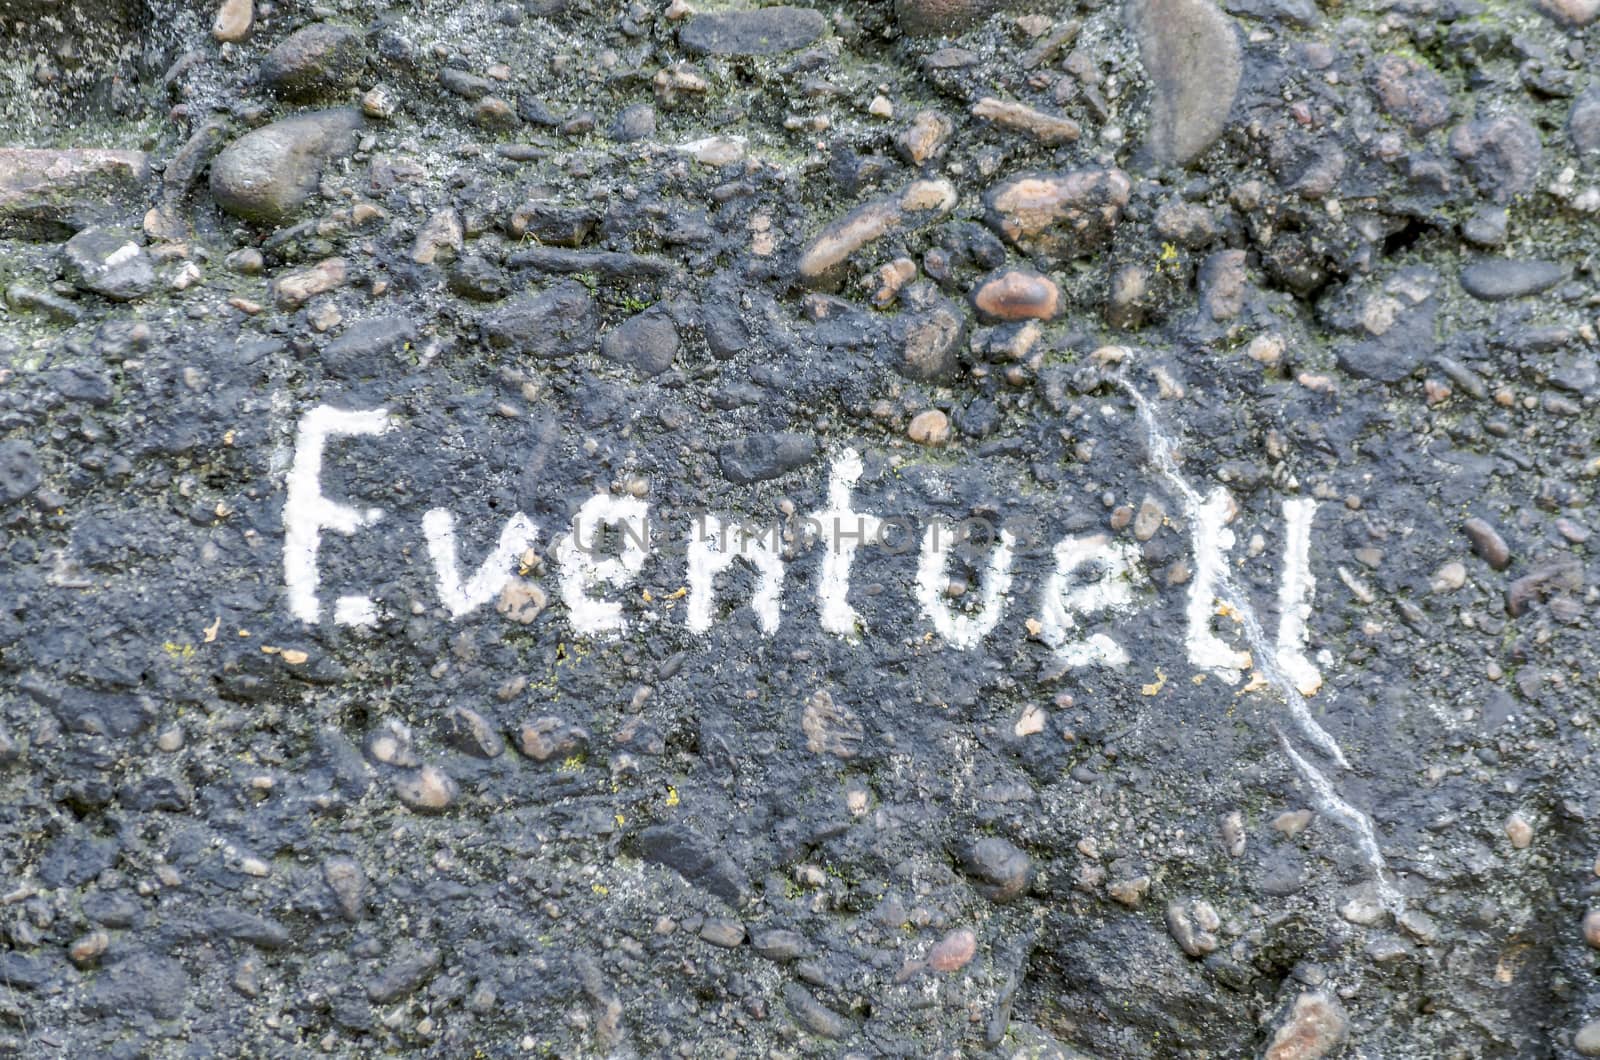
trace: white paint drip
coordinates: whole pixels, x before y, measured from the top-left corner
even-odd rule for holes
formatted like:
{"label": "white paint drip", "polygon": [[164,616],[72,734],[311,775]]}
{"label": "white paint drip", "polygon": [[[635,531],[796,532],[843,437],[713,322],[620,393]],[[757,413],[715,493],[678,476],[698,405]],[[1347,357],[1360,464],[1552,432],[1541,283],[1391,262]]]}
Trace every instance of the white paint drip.
{"label": "white paint drip", "polygon": [[[1296,724],[1317,747],[1341,768],[1349,769],[1349,763],[1332,737],[1312,717],[1297,684],[1286,671],[1274,645],[1267,640],[1245,593],[1236,585],[1225,563],[1217,567],[1216,592],[1231,607],[1254,654],[1255,663],[1263,678],[1280,692]],[[1388,881],[1388,871],[1370,817],[1344,800],[1324,774],[1295,748],[1275,722],[1272,727],[1287,757],[1312,790],[1319,809],[1354,833],[1375,877],[1376,885],[1386,907],[1398,911],[1404,900]],[[1133,398],[1146,432],[1151,464],[1181,498],[1191,525],[1199,532],[1203,505],[1197,490],[1184,478],[1173,456],[1173,443],[1160,426],[1149,400],[1123,378],[1115,380]],[[1280,591],[1280,601],[1287,598],[1309,611],[1309,585],[1302,584],[1298,590]],[[1309,532],[1311,510],[1286,511],[1286,519],[1303,521],[1304,533]],[[1291,528],[1289,552],[1301,550],[1295,539],[1303,530]],[[1307,542],[1303,554],[1308,569],[1309,547]],[[1304,614],[1298,619],[1303,633]],[[1294,653],[1304,660],[1303,649]],[[1286,558],[1286,568],[1295,565]]]}
{"label": "white paint drip", "polygon": [[1278,601],[1280,618],[1276,644],[1277,662],[1302,695],[1313,695],[1321,688],[1322,678],[1318,669],[1305,654],[1305,642],[1315,584],[1309,561],[1310,534],[1317,503],[1310,498],[1288,498],[1283,503],[1286,540]]}
{"label": "white paint drip", "polygon": [[511,578],[512,568],[522,553],[533,547],[539,530],[524,513],[518,511],[507,522],[500,535],[497,547],[463,586],[457,563],[457,544],[452,514],[442,507],[427,511],[423,518],[423,528],[436,574],[436,584],[440,598],[453,618],[459,618],[494,600]]}
{"label": "white paint drip", "polygon": [[1389,881],[1387,866],[1369,816],[1343,799],[1334,786],[1319,769],[1296,750],[1280,727],[1274,724],[1273,729],[1285,754],[1311,788],[1318,808],[1323,814],[1332,818],[1356,835],[1359,846],[1373,870],[1376,888],[1383,905],[1396,915],[1404,909],[1404,898]]}
{"label": "white paint drip", "polygon": [[[556,548],[561,590],[573,629],[582,634],[596,636],[622,633],[627,626],[620,602],[596,598],[589,594],[598,585],[620,586],[629,582],[639,573],[647,556],[648,540],[648,504],[636,497],[598,494],[583,504],[574,519],[574,532],[562,537]],[[623,526],[620,555],[601,557],[595,549],[602,526]],[[579,532],[587,533],[590,539],[586,546],[578,541]]]}
{"label": "white paint drip", "polygon": [[784,568],[780,556],[759,533],[746,533],[737,520],[708,515],[696,521],[689,532],[687,556],[688,605],[686,623],[690,631],[699,634],[708,632],[712,624],[712,610],[715,600],[715,576],[741,557],[759,572],[760,579],[750,601],[763,633],[770,635],[778,629],[780,622],[780,599],[784,576]]}
{"label": "white paint drip", "polygon": [[968,613],[953,609],[946,604],[946,572],[949,554],[959,542],[956,530],[947,524],[935,522],[925,532],[918,570],[918,599],[924,613],[932,622],[939,635],[952,646],[965,650],[976,646],[999,622],[1003,614],[1012,578],[1011,569],[1015,539],[1009,531],[1002,529],[982,580],[981,599],[975,611]]}
{"label": "white paint drip", "polygon": [[[320,580],[317,559],[322,529],[332,529],[348,536],[380,519],[384,512],[376,507],[362,511],[326,498],[322,492],[320,478],[326,441],[333,436],[379,436],[391,428],[387,410],[343,410],[324,405],[308,411],[299,422],[292,466],[288,475],[283,517],[284,531],[284,577],[290,611],[303,622],[315,624],[319,618],[317,588]],[[376,619],[376,605],[366,596],[342,597],[334,618],[361,618],[349,624],[369,624]]]}
{"label": "white paint drip", "polygon": [[850,570],[859,546],[880,532],[880,523],[874,516],[850,511],[850,494],[865,469],[858,451],[846,448],[830,467],[827,508],[812,514],[809,518],[819,529],[818,538],[824,549],[819,576],[817,593],[820,625],[829,633],[842,636],[855,635],[858,619],[857,613],[848,601]]}
{"label": "white paint drip", "polygon": [[[1085,617],[1100,611],[1122,611],[1132,608],[1134,581],[1138,576],[1138,550],[1127,543],[1114,542],[1105,534],[1062,539],[1054,548],[1055,570],[1047,579],[1041,595],[1039,639],[1052,648],[1063,665],[1073,668],[1096,665],[1120,667],[1131,661],[1125,649],[1103,632],[1078,640],[1070,640],[1070,633],[1078,627],[1074,616]],[[1099,564],[1098,576],[1085,584],[1073,587],[1073,576],[1082,566]]]}
{"label": "white paint drip", "polygon": [[1226,490],[1217,489],[1201,504],[1189,504],[1196,568],[1188,596],[1186,646],[1191,663],[1210,672],[1229,685],[1237,683],[1241,671],[1250,668],[1252,661],[1250,653],[1231,649],[1212,629],[1218,584],[1227,578],[1226,554],[1234,542],[1234,534],[1224,526],[1236,509]]}

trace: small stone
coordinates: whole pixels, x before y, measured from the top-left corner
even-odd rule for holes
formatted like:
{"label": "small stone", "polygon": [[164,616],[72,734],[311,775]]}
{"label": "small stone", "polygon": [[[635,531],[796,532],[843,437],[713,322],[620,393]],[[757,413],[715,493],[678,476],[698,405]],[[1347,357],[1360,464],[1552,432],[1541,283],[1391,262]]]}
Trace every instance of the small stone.
{"label": "small stone", "polygon": [[1022,104],[984,96],[971,107],[972,116],[1015,131],[1026,133],[1046,145],[1060,145],[1076,141],[1081,134],[1081,127],[1072,119],[1050,114]]}
{"label": "small stone", "polygon": [[213,37],[220,42],[236,42],[244,39],[250,30],[253,20],[253,0],[222,0],[213,21],[212,29]]}
{"label": "small stone", "polygon": [[756,952],[766,959],[777,961],[790,961],[805,955],[809,951],[809,946],[804,936],[794,930],[774,929],[757,933],[753,938],[752,945]]}
{"label": "small stone", "polygon": [[456,782],[437,767],[429,765],[395,780],[395,790],[402,803],[416,812],[437,812],[451,806],[460,791]]}
{"label": "small stone", "polygon": [[1504,570],[1511,564],[1512,556],[1508,545],[1495,528],[1484,519],[1477,517],[1468,519],[1463,525],[1463,529],[1471,540],[1475,551],[1495,570]]}
{"label": "small stone", "polygon": [[582,284],[568,279],[556,284],[544,291],[508,301],[501,309],[483,320],[484,337],[489,347],[497,349],[510,348],[520,353],[539,358],[565,357],[592,348],[598,328],[598,306]]}
{"label": "small stone", "polygon": [[1272,828],[1287,838],[1295,838],[1306,830],[1314,820],[1314,812],[1308,808],[1295,811],[1287,811],[1278,815],[1272,822]]}
{"label": "small stone", "polygon": [[356,922],[361,920],[367,887],[367,877],[359,863],[352,858],[341,856],[327,858],[322,865],[323,878],[346,920]]}
{"label": "small stone", "polygon": [[328,23],[315,23],[292,33],[276,46],[263,61],[260,72],[261,81],[270,90],[283,98],[298,102],[306,102],[337,93],[356,85],[364,71],[367,53],[362,37],[350,27]]}
{"label": "small stone", "polygon": [[649,378],[659,375],[671,368],[681,349],[679,332],[670,314],[663,307],[655,306],[636,314],[603,337],[600,344],[600,355],[608,360],[631,368],[642,377]]}
{"label": "small stone", "polygon": [[910,124],[896,136],[895,143],[898,151],[907,162],[914,166],[921,166],[943,154],[954,132],[954,123],[948,116],[938,110],[921,110],[914,116]]}
{"label": "small stone", "polygon": [[972,303],[981,317],[990,322],[1006,322],[1030,319],[1051,320],[1061,312],[1063,299],[1059,286],[1050,278],[1029,270],[1010,269],[985,279],[971,294]]}
{"label": "small stone", "polygon": [[1527,118],[1517,113],[1504,113],[1488,118],[1461,123],[1450,132],[1449,145],[1453,156],[1463,164],[1479,188],[1497,204],[1508,204],[1513,197],[1532,190],[1541,162],[1541,142],[1538,132]]}
{"label": "small stone", "polygon": [[827,21],[821,12],[808,8],[774,6],[749,10],[735,10],[696,15],[679,30],[679,43],[689,54],[729,56],[770,56],[795,51],[817,41],[827,29]]}
{"label": "small stone", "polygon": [[1437,594],[1453,592],[1463,587],[1467,579],[1467,570],[1466,565],[1458,561],[1452,561],[1441,566],[1434,574],[1430,582],[1430,590]]}
{"label": "small stone", "polygon": [[1320,992],[1308,992],[1300,995],[1273,1036],[1264,1055],[1264,1060],[1316,1060],[1333,1055],[1343,1044],[1348,1034],[1348,1019],[1341,1004],[1333,995]]}
{"label": "small stone", "polygon": [[1339,914],[1346,920],[1357,925],[1370,927],[1378,925],[1384,922],[1388,914],[1375,891],[1369,887],[1361,887],[1339,907]]}
{"label": "small stone", "polygon": [[1246,849],[1247,835],[1242,814],[1237,810],[1220,817],[1219,826],[1223,847],[1229,856],[1236,858],[1241,857]]}
{"label": "small stone", "polygon": [[1141,876],[1113,881],[1107,885],[1107,893],[1116,901],[1129,908],[1136,909],[1141,907],[1152,883],[1148,876]]}
{"label": "small stone", "polygon": [[81,969],[95,965],[108,949],[110,944],[110,936],[104,931],[97,930],[86,934],[75,940],[68,948],[68,956],[74,965]]}
{"label": "small stone", "polygon": [[264,258],[260,251],[254,248],[242,248],[228,254],[224,261],[227,268],[242,275],[258,275],[264,267]]}
{"label": "small stone", "polygon": [[1600,1057],[1600,1020],[1591,1020],[1583,1025],[1573,1037],[1573,1047],[1580,1055],[1588,1057]]}
{"label": "small stone", "polygon": [[458,705],[451,708],[445,719],[445,727],[448,740],[454,746],[468,754],[485,759],[497,758],[504,751],[504,741],[485,718],[477,712],[463,706]]}
{"label": "small stone", "polygon": [[1417,909],[1412,908],[1404,911],[1397,918],[1397,926],[1408,935],[1425,945],[1431,945],[1439,939],[1439,929],[1434,920],[1425,913]]}
{"label": "small stone", "polygon": [[729,918],[707,918],[700,932],[700,937],[711,944],[728,949],[736,948],[744,942],[746,932],[742,922]]}
{"label": "small stone", "polygon": [[519,624],[528,625],[538,618],[547,605],[547,595],[539,586],[519,578],[512,578],[502,589],[496,601],[496,612]]}
{"label": "small stone", "polygon": [[460,217],[453,208],[447,208],[434,213],[419,231],[413,245],[411,257],[416,264],[431,264],[436,261],[445,262],[452,260],[463,247],[464,235]]}
{"label": "small stone", "polygon": [[588,743],[588,732],[581,727],[567,723],[564,719],[551,716],[546,716],[526,721],[518,731],[518,748],[524,755],[538,762],[545,762],[556,756],[569,756],[584,749]]}
{"label": "small stone", "polygon": [[1215,921],[1215,914],[1208,903],[1191,903],[1176,901],[1167,904],[1165,918],[1169,933],[1186,955],[1195,958],[1203,957],[1216,950],[1219,941],[1213,932],[1216,926],[1206,927],[1196,922],[1201,919],[1195,912],[1202,904],[1210,915],[1204,919],[1208,921]]}
{"label": "small stone", "polygon": [[76,149],[59,150],[0,147],[0,230],[58,224],[86,213],[96,216],[104,213],[143,210],[146,204],[145,188],[151,177],[149,158],[143,151]]}
{"label": "small stone", "polygon": [[849,759],[858,755],[865,732],[865,728],[859,717],[847,707],[837,703],[826,689],[819,689],[807,699],[801,718],[801,728],[806,737],[808,750],[815,754],[829,754],[841,759]]}
{"label": "small stone", "polygon": [[1242,77],[1243,65],[1239,34],[1232,20],[1208,0],[1131,0],[1126,12],[1139,47],[1139,56],[1155,88],[1150,110],[1150,149],[1159,162],[1186,166],[1219,138],[1227,122]]}
{"label": "small stone", "polygon": [[1567,278],[1569,269],[1557,263],[1542,261],[1501,259],[1497,258],[1477,261],[1463,269],[1460,277],[1462,288],[1480,301],[1495,302],[1537,294],[1557,285]]}
{"label": "small stone", "polygon": [[620,142],[631,142],[650,139],[656,135],[656,112],[654,106],[647,102],[626,107],[616,118],[609,130],[610,139]]}
{"label": "small stone", "polygon": [[1523,850],[1530,846],[1534,837],[1534,830],[1530,823],[1519,813],[1514,813],[1507,818],[1504,826],[1504,830],[1514,849]]}
{"label": "small stone", "polygon": [[1132,520],[1133,533],[1136,539],[1142,542],[1150,541],[1161,528],[1166,518],[1165,509],[1159,501],[1147,495],[1142,501]]}
{"label": "small stone", "polygon": [[946,180],[923,180],[914,182],[899,193],[876,200],[857,208],[824,228],[803,251],[797,263],[797,271],[802,282],[817,284],[824,282],[857,251],[897,228],[926,224],[947,214],[957,202],[954,187]]}
{"label": "small stone", "polygon": [[846,1020],[820,1002],[807,990],[797,984],[791,984],[785,987],[785,999],[797,1022],[810,1033],[836,1041],[846,1036],[850,1025]]}
{"label": "small stone", "polygon": [[1023,894],[1032,882],[1032,862],[1028,855],[1007,840],[999,837],[982,837],[965,844],[960,853],[960,866],[984,896],[997,903],[1008,902]]}
{"label": "small stone", "polygon": [[1248,292],[1247,255],[1243,249],[1226,249],[1208,255],[1202,263],[1197,280],[1202,307],[1211,320],[1221,322],[1233,320],[1242,313]]}
{"label": "small stone", "polygon": [[126,234],[109,229],[91,227],[78,232],[63,247],[64,273],[66,278],[81,288],[120,302],[132,301],[150,293],[155,288],[157,277],[149,256],[141,246]]}
{"label": "small stone", "polygon": [[792,432],[776,432],[750,435],[723,445],[718,449],[718,463],[725,479],[738,484],[775,479],[813,461],[818,453],[817,441],[809,435]]}
{"label": "small stone", "polygon": [[1449,88],[1441,77],[1417,58],[1392,54],[1380,57],[1370,68],[1369,80],[1373,91],[1384,111],[1404,124],[1414,135],[1421,135],[1446,123],[1451,118],[1451,98]]}
{"label": "small stone", "polygon": [[912,36],[945,36],[980,19],[998,7],[1000,0],[895,0],[896,20],[901,31]]}
{"label": "small stone", "polygon": [[930,968],[942,972],[952,972],[960,969],[971,961],[976,951],[976,935],[971,929],[961,928],[948,933],[928,952],[927,963]]}
{"label": "small stone", "polygon": [[240,137],[215,157],[210,167],[210,189],[221,208],[246,220],[277,224],[297,212],[317,189],[327,162],[353,150],[362,118],[355,110],[326,110],[275,122]]}
{"label": "small stone", "polygon": [[747,148],[747,142],[743,137],[723,136],[715,136],[685,143],[678,146],[678,150],[689,155],[701,164],[709,167],[718,168],[739,162],[744,159]]}
{"label": "small stone", "polygon": [[503,98],[493,95],[485,95],[474,104],[472,120],[480,128],[502,132],[514,129],[520,124],[521,120],[514,106]]}
{"label": "small stone", "polygon": [[1587,944],[1594,949],[1600,950],[1600,909],[1592,909],[1587,911],[1581,922],[1583,936]]}
{"label": "small stone", "polygon": [[1586,154],[1600,152],[1600,84],[1595,84],[1579,94],[1572,104],[1568,119],[1568,135],[1576,151]]}
{"label": "small stone", "polygon": [[275,299],[282,309],[295,309],[311,298],[329,292],[343,285],[347,278],[347,267],[343,258],[330,258],[318,263],[311,268],[285,274],[277,278],[273,285]]}
{"label": "small stone", "polygon": [[907,437],[917,444],[932,447],[942,446],[948,442],[950,435],[950,424],[947,414],[937,409],[930,409],[920,412],[912,418],[907,428]]}
{"label": "small stone", "polygon": [[906,377],[922,381],[937,381],[952,378],[958,370],[960,350],[967,333],[968,318],[960,304],[952,300],[941,298],[934,301],[930,307],[920,312],[909,312],[898,315],[891,327],[891,335],[900,349],[896,368]]}
{"label": "small stone", "polygon": [[407,996],[431,979],[442,963],[442,953],[435,947],[406,945],[391,962],[377,973],[366,985],[366,996],[374,1004],[389,1004]]}
{"label": "small stone", "polygon": [[1573,27],[1584,27],[1596,21],[1600,16],[1600,0],[1535,0],[1535,5],[1539,10],[1559,23]]}
{"label": "small stone", "polygon": [[1505,207],[1492,204],[1481,204],[1461,223],[1461,233],[1464,239],[1478,247],[1499,247],[1505,244],[1508,236],[1509,214]]}
{"label": "small stone", "polygon": [[1131,195],[1132,182],[1122,170],[1091,168],[1060,173],[1011,177],[993,186],[984,195],[987,223],[1004,238],[1025,251],[1063,260],[1088,255],[1106,243],[1110,238]]}
{"label": "small stone", "polygon": [[362,95],[361,108],[363,114],[370,118],[385,120],[392,118],[399,108],[393,92],[387,85],[379,84]]}

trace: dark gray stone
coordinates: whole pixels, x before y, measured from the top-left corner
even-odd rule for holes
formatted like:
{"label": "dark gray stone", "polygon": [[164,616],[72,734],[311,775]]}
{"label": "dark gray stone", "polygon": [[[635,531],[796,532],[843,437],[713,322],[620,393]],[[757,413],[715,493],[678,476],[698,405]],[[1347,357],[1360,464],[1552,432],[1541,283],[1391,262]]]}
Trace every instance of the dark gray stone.
{"label": "dark gray stone", "polygon": [[360,321],[351,325],[325,347],[321,356],[324,366],[330,373],[342,378],[358,378],[378,374],[389,356],[417,338],[416,324],[406,316],[394,315]]}
{"label": "dark gray stone", "polygon": [[563,281],[537,294],[518,297],[483,320],[484,337],[491,347],[511,349],[534,357],[553,358],[569,356],[593,347],[598,327],[598,309],[588,290],[576,281]]}
{"label": "dark gray stone", "polygon": [[732,905],[742,903],[749,891],[749,881],[723,850],[702,834],[684,824],[651,826],[639,834],[640,851],[643,858],[672,869],[694,886],[701,888]]}
{"label": "dark gray stone", "polygon": [[12,503],[32,493],[42,483],[43,473],[34,448],[23,440],[0,441],[0,505]]}
{"label": "dark gray stone", "polygon": [[1582,153],[1600,152],[1600,83],[1585,90],[1574,100],[1568,119],[1568,134],[1575,149]]}
{"label": "dark gray stone", "polygon": [[607,359],[632,368],[645,377],[658,375],[670,369],[680,349],[679,333],[670,315],[659,305],[638,313],[606,335],[601,341],[600,354]]}
{"label": "dark gray stone", "polygon": [[156,285],[156,275],[148,254],[129,232],[95,227],[84,229],[68,240],[63,247],[64,274],[68,280],[80,288],[116,301],[133,301],[150,293]]}
{"label": "dark gray stone", "polygon": [[656,133],[656,112],[653,105],[646,103],[626,107],[617,117],[611,126],[609,135],[614,140],[621,142],[629,142],[643,140],[654,137]]}
{"label": "dark gray stone", "polygon": [[696,15],[679,32],[679,43],[689,53],[729,56],[769,56],[797,50],[818,40],[826,32],[827,22],[820,12],[807,8],[777,6],[743,11],[727,11]]}
{"label": "dark gray stone", "polygon": [[960,854],[961,867],[974,882],[981,894],[995,902],[1006,902],[1015,899],[1026,891],[1032,880],[1032,862],[1028,855],[1009,841],[999,837],[982,837],[965,844]]}
{"label": "dark gray stone", "polygon": [[261,82],[278,96],[297,102],[307,102],[342,92],[358,84],[365,67],[367,49],[361,37],[353,28],[329,23],[317,23],[296,31],[277,45],[264,59],[260,71]]}
{"label": "dark gray stone", "polygon": [[377,1004],[388,1004],[411,994],[435,975],[442,962],[442,954],[438,948],[430,946],[409,946],[367,982],[366,993],[369,1000]]}
{"label": "dark gray stone", "polygon": [[1568,276],[1568,268],[1553,262],[1531,260],[1485,259],[1464,267],[1461,276],[1462,288],[1481,301],[1495,302],[1539,293],[1561,283]]}
{"label": "dark gray stone", "polygon": [[816,457],[818,448],[814,438],[804,434],[781,432],[751,435],[722,446],[718,454],[720,467],[725,478],[734,483],[746,483],[776,478],[808,463]]}
{"label": "dark gray stone", "polygon": [[1534,187],[1542,156],[1541,142],[1537,131],[1525,116],[1513,113],[1462,123],[1452,130],[1449,141],[1451,152],[1464,166],[1479,189],[1497,203],[1503,204]]}
{"label": "dark gray stone", "polygon": [[185,997],[189,986],[189,975],[176,959],[145,952],[135,952],[113,964],[97,975],[84,1000],[85,1010],[98,1015],[115,1015],[125,1019],[133,1012],[145,1013],[158,1019],[176,1019],[183,1013]]}

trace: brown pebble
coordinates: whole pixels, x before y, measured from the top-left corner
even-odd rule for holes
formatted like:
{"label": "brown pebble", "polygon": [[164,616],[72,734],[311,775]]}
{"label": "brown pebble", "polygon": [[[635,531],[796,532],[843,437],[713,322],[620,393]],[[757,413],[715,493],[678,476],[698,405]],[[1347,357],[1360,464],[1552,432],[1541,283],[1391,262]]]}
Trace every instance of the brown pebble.
{"label": "brown pebble", "polygon": [[222,42],[236,42],[241,40],[249,33],[253,20],[253,0],[223,0],[218,9],[213,24],[212,31],[215,39]]}
{"label": "brown pebble", "polygon": [[1596,949],[1600,949],[1600,909],[1591,909],[1584,916],[1582,922],[1582,929],[1584,937],[1589,946]]}
{"label": "brown pebble", "polygon": [[946,413],[936,409],[930,409],[917,414],[910,422],[907,432],[909,438],[916,443],[927,446],[941,446],[947,442],[950,434],[949,422]]}
{"label": "brown pebble", "polygon": [[896,137],[896,145],[902,156],[912,165],[920,166],[942,153],[954,132],[954,124],[948,116],[936,110],[921,110],[914,116],[909,126]]}
{"label": "brown pebble", "polygon": [[1464,530],[1472,542],[1475,550],[1494,570],[1504,570],[1510,565],[1511,555],[1509,547],[1495,528],[1482,518],[1474,517],[1468,519],[1463,525]]}
{"label": "brown pebble", "polygon": [[982,283],[971,295],[973,305],[984,319],[991,322],[1017,321],[1030,319],[1049,320],[1061,312],[1062,297],[1060,289],[1052,279],[1035,272],[1013,269],[993,276]]}
{"label": "brown pebble", "polygon": [[72,943],[68,951],[68,955],[73,964],[80,968],[87,967],[97,962],[109,947],[110,939],[106,932],[97,930],[84,935]]}
{"label": "brown pebble", "polygon": [[963,928],[949,932],[930,950],[927,960],[929,966],[937,971],[948,972],[958,970],[972,960],[976,950],[976,935],[969,929]]}
{"label": "brown pebble", "polygon": [[1291,1010],[1272,1038],[1264,1055],[1266,1060],[1316,1060],[1334,1055],[1348,1037],[1349,1019],[1336,996],[1319,992],[1309,992],[1298,996]]}
{"label": "brown pebble", "polygon": [[422,812],[435,812],[445,809],[454,802],[459,792],[457,783],[441,770],[433,766],[426,766],[398,779],[395,783],[396,792],[402,803],[412,810]]}

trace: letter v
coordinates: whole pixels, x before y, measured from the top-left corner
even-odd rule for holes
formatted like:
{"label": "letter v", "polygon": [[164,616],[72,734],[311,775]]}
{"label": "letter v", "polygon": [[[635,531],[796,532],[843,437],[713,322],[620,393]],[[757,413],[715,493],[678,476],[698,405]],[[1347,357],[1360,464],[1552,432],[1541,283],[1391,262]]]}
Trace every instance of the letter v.
{"label": "letter v", "polygon": [[453,516],[444,508],[434,508],[425,513],[423,523],[430,556],[434,565],[439,596],[453,618],[461,618],[494,599],[511,578],[513,564],[521,553],[532,546],[539,531],[528,517],[519,511],[509,519],[501,533],[498,545],[466,584],[462,584],[457,562],[457,551]]}

